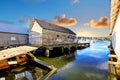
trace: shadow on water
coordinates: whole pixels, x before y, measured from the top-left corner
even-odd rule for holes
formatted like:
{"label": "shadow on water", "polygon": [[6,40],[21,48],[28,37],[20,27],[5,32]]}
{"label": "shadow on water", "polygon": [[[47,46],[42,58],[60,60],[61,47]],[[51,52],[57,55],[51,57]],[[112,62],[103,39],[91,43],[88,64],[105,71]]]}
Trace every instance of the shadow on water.
{"label": "shadow on water", "polygon": [[109,50],[107,47],[109,44],[109,42],[97,42],[95,43],[88,48],[82,50],[78,50],[76,51],[75,60],[74,60],[70,62],[66,65],[58,70],[58,71],[55,75],[48,79],[51,80],[107,80],[108,76],[108,63],[107,65]]}

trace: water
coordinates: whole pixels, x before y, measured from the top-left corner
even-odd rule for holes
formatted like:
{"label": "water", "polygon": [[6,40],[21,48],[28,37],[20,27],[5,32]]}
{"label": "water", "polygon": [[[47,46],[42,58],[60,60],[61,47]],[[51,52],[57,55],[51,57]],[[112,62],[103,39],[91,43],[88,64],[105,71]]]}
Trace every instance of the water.
{"label": "water", "polygon": [[108,78],[108,63],[107,65],[109,50],[107,47],[109,44],[109,42],[105,41],[104,42],[100,41],[98,42],[92,43],[92,45],[88,48],[81,50],[77,50],[76,53],[75,60],[74,60],[70,62],[66,65],[64,67],[60,68],[56,74],[49,78],[49,80],[107,80]]}

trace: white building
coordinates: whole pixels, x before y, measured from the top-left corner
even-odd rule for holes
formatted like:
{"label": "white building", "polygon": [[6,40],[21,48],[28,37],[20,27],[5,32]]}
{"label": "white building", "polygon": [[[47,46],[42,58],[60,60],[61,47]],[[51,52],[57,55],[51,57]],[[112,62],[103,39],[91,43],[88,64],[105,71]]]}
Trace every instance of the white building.
{"label": "white building", "polygon": [[61,44],[70,43],[74,43],[75,37],[76,39],[76,34],[70,30],[70,29],[58,26],[44,21],[36,20],[38,19],[33,19],[33,20],[29,28],[29,44],[37,46],[48,45]]}
{"label": "white building", "polygon": [[111,4],[110,13],[111,11],[110,16],[110,34],[112,38],[112,46],[118,58],[119,61],[120,59],[120,0],[111,0]]}

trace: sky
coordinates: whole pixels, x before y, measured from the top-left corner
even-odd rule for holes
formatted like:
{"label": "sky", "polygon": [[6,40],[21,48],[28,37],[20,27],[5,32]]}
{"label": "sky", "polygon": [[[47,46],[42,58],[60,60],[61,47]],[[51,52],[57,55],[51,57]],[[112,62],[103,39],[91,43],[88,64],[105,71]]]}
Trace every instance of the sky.
{"label": "sky", "polygon": [[[0,27],[5,27],[13,28],[15,27],[19,29],[22,28],[29,28],[30,23],[32,19],[33,18],[37,18],[37,19],[46,21],[54,24],[59,26],[66,27],[70,29],[78,35],[76,36],[94,37],[102,37],[109,36],[109,25],[110,3],[109,1],[111,0],[1,0],[0,3]],[[0,28],[0,31],[4,31],[5,28]],[[9,29],[7,28],[5,29],[8,29],[9,32]]]}

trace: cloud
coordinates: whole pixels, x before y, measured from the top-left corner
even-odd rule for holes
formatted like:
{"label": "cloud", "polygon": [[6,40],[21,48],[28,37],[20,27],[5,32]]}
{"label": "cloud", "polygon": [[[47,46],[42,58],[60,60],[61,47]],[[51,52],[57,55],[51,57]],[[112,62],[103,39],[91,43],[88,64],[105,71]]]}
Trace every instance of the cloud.
{"label": "cloud", "polygon": [[83,23],[82,26],[91,26],[93,28],[108,28],[109,24],[109,19],[105,17],[101,17],[98,21],[97,23],[96,21],[92,19],[88,22]]}
{"label": "cloud", "polygon": [[32,20],[33,19],[29,17],[25,17],[21,16],[19,21],[22,23],[26,24],[30,24]]}
{"label": "cloud", "polygon": [[106,62],[104,62],[100,64],[96,67],[102,70],[107,70],[108,69],[108,65],[107,64],[109,63]]}
{"label": "cloud", "polygon": [[108,28],[109,24],[109,19],[105,18],[106,17],[101,17],[98,21],[97,23],[96,21],[92,19],[91,21],[90,19],[90,26],[94,28]]}
{"label": "cloud", "polygon": [[82,26],[90,26],[90,23],[83,23]]}
{"label": "cloud", "polygon": [[74,18],[66,18],[66,15],[64,14],[61,15],[56,17],[54,21],[52,23],[57,25],[60,26],[72,26],[77,24],[77,20]]}
{"label": "cloud", "polygon": [[14,24],[14,22],[6,20],[0,20],[0,23],[9,24]]}
{"label": "cloud", "polygon": [[80,0],[73,0],[74,5],[75,3],[79,3]]}

